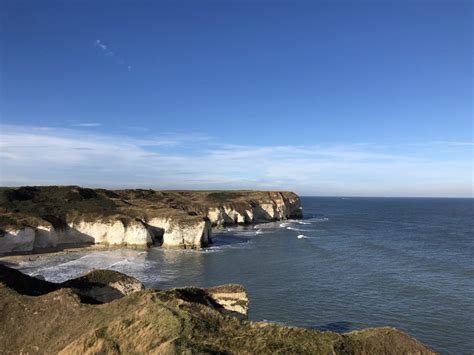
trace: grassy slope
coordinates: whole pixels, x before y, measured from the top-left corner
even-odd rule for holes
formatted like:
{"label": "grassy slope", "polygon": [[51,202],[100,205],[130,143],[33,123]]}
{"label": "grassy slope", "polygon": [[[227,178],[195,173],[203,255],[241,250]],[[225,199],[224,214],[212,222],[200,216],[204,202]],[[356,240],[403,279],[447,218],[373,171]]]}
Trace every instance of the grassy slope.
{"label": "grassy slope", "polygon": [[282,353],[315,354],[373,354],[377,353],[394,354],[431,354],[430,350],[414,339],[394,329],[388,328],[378,328],[344,334],[317,331],[271,324],[245,321],[226,316],[209,306],[204,291],[194,288],[141,291],[106,304],[86,304],[68,287],[51,287],[50,283],[38,281],[14,271],[0,267],[0,352],[14,352],[79,354],[86,353],[128,354],[149,353],[220,353],[259,354]]}

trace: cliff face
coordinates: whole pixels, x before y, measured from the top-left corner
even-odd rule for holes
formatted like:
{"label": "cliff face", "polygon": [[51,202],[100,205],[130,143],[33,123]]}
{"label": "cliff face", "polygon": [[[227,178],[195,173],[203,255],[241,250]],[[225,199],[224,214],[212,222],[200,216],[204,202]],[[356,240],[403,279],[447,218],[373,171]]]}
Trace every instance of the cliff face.
{"label": "cliff face", "polygon": [[[30,277],[0,264],[0,353],[119,354],[141,354],[145,353],[166,354],[224,353],[257,354],[291,353],[304,354],[434,354],[428,347],[407,335],[393,328],[376,328],[341,334],[284,326],[262,322],[251,322],[244,320],[247,307],[247,297],[243,288],[238,285],[225,285],[209,289],[187,288],[164,290],[142,290],[137,280],[116,272],[97,270],[80,278],[61,284],[55,284]],[[98,290],[114,297],[97,298]]]}
{"label": "cliff face", "polygon": [[158,244],[164,247],[199,248],[206,246],[211,242],[211,228],[228,224],[278,220],[302,217],[302,212],[298,196],[290,192],[234,191],[176,191],[87,189],[74,186],[48,186],[40,187],[0,188],[0,253],[29,252],[42,249],[74,244],[96,244],[146,246]]}

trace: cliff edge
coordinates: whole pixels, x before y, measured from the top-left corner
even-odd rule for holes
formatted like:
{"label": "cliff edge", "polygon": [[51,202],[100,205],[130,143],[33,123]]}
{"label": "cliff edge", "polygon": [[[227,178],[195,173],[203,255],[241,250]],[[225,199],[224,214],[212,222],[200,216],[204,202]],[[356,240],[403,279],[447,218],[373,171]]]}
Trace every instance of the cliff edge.
{"label": "cliff edge", "polygon": [[141,246],[160,245],[164,247],[200,248],[208,245],[211,241],[212,227],[234,224],[281,220],[291,218],[301,218],[302,212],[299,197],[291,192],[257,191],[163,191],[136,189],[126,190],[89,189],[76,186],[54,186],[0,188],[0,254],[37,251],[60,246],[90,244]]}
{"label": "cliff edge", "polygon": [[[238,285],[225,285],[209,289],[187,288],[164,290],[143,290],[138,281],[120,273],[103,270],[96,270],[85,276],[59,285],[30,277],[0,264],[0,353],[116,354],[140,354],[144,353],[177,354],[187,353],[264,354],[282,353],[313,354],[434,354],[430,349],[415,339],[393,328],[375,328],[341,334],[284,326],[262,322],[252,322],[228,314],[246,311],[248,302],[244,289]],[[96,299],[90,295],[108,294],[113,297]],[[111,286],[121,284],[119,290]]]}

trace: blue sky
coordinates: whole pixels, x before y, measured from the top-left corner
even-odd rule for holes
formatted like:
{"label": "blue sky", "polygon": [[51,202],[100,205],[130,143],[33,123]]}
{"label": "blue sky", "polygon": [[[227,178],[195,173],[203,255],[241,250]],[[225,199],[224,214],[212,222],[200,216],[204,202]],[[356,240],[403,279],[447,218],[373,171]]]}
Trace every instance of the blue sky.
{"label": "blue sky", "polygon": [[1,185],[45,184],[75,184],[106,187],[286,189],[309,195],[417,196],[473,196],[472,61],[472,3],[468,1],[172,1],[0,1],[3,24],[1,46]]}

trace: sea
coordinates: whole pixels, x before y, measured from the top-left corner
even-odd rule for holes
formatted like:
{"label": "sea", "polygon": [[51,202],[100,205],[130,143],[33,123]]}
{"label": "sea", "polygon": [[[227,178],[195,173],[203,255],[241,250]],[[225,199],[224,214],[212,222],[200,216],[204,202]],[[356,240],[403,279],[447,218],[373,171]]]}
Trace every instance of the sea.
{"label": "sea", "polygon": [[53,255],[33,261],[22,262],[16,267],[31,275],[43,275],[47,280],[59,282],[81,275],[94,268],[105,268],[127,273],[141,280],[147,287],[160,288],[191,286],[207,287],[227,283],[238,283],[244,285],[250,298],[249,319],[310,328],[325,331],[346,332],[369,327],[388,326],[400,329],[442,354],[474,354],[474,203],[473,199],[302,197],[304,219],[292,220],[228,228],[214,233],[214,245],[204,250],[165,250],[158,247],[147,250],[120,249],[93,251],[82,251]]}

